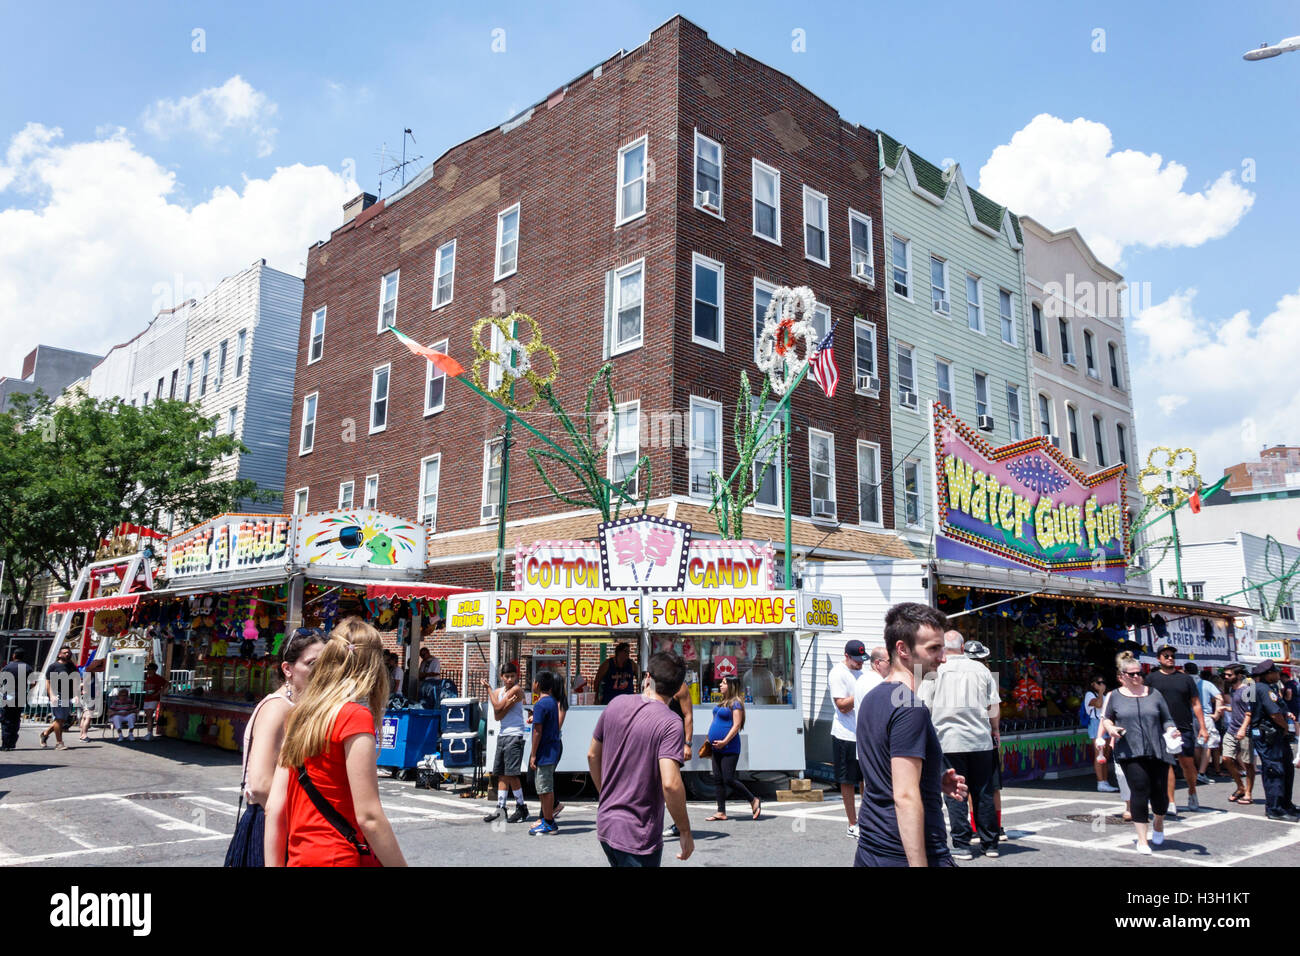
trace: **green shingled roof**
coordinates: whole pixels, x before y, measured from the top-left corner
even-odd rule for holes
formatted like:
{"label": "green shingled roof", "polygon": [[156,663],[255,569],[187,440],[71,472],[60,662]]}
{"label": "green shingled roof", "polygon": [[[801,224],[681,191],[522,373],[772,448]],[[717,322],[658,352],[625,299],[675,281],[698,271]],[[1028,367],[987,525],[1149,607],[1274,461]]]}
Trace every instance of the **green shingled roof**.
{"label": "green shingled roof", "polygon": [[994,202],[976,190],[968,189],[977,220],[986,226],[995,230],[1000,229],[1004,210],[1002,206]]}
{"label": "green shingled roof", "polygon": [[885,166],[891,169],[896,168],[902,149],[902,144],[882,131],[879,134],[881,142],[882,152],[882,158]]}
{"label": "green shingled roof", "polygon": [[[909,151],[912,167],[919,186],[939,198],[945,198],[946,186],[943,176],[943,170],[913,152]],[[1010,212],[975,189],[967,188],[977,221],[994,230],[1000,230],[1004,213]],[[896,168],[905,145],[880,130],[880,137],[883,161],[888,168]],[[1013,212],[1010,216],[1013,230],[1018,242],[1023,243],[1023,236],[1019,219]]]}
{"label": "green shingled roof", "polygon": [[944,180],[943,170],[917,155],[909,151],[912,167],[919,186],[938,198],[945,198],[947,190],[947,185]]}
{"label": "green shingled roof", "polygon": [[1023,245],[1023,235],[1019,218],[1015,213],[1010,213],[1011,222],[1017,241]]}

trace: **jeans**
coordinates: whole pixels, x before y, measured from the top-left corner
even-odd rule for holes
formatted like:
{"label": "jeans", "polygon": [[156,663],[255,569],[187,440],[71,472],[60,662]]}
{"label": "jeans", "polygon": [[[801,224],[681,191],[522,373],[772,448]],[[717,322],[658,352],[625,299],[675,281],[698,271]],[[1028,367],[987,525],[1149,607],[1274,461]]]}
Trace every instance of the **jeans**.
{"label": "jeans", "polygon": [[1261,767],[1267,812],[1289,811],[1294,805],[1292,793],[1295,772],[1291,749],[1281,733],[1273,735],[1269,744],[1259,746],[1257,750]]}
{"label": "jeans", "polygon": [[[958,801],[945,795],[944,800],[948,811],[954,849],[970,849],[973,837],[977,832],[981,848],[985,850],[996,849],[998,844],[998,829],[993,782],[997,753],[993,748],[985,751],[948,753],[944,755],[946,765],[965,778],[969,794],[966,801]],[[975,829],[973,834],[970,819],[972,805],[974,809]]]}
{"label": "jeans", "polygon": [[615,867],[644,868],[656,868],[661,867],[662,845],[652,852],[648,854],[641,855],[615,849],[601,840],[600,844],[611,866]]}
{"label": "jeans", "polygon": [[22,708],[6,706],[3,710],[3,715],[0,719],[0,746],[7,748],[16,747],[21,723]]}

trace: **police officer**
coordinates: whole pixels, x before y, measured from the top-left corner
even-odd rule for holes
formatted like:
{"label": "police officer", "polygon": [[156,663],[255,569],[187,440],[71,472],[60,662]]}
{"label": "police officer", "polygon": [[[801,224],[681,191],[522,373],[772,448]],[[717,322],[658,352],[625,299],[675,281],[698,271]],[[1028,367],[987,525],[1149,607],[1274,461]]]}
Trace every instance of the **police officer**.
{"label": "police officer", "polygon": [[1269,818],[1300,823],[1300,811],[1291,800],[1294,774],[1285,706],[1277,687],[1281,674],[1273,660],[1265,660],[1254,666],[1251,673],[1256,682],[1250,725],[1260,734],[1258,754],[1261,764],[1266,801],[1266,813]]}

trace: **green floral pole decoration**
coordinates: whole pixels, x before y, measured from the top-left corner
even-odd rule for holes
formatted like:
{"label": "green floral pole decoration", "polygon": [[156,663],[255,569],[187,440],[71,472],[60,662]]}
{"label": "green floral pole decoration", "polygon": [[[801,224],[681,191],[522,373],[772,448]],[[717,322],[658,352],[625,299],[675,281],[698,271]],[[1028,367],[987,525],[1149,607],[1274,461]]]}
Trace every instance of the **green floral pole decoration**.
{"label": "green floral pole decoration", "polygon": [[771,449],[782,441],[783,435],[779,430],[773,434],[764,434],[763,421],[766,416],[766,403],[772,388],[768,375],[764,377],[757,403],[751,403],[750,383],[746,371],[740,372],[740,386],[734,422],[734,439],[741,463],[727,480],[716,469],[709,472],[713,501],[709,510],[714,514],[721,537],[725,540],[740,540],[743,536],[743,511],[753,503],[762,486],[752,481],[753,464],[760,459],[766,464]]}

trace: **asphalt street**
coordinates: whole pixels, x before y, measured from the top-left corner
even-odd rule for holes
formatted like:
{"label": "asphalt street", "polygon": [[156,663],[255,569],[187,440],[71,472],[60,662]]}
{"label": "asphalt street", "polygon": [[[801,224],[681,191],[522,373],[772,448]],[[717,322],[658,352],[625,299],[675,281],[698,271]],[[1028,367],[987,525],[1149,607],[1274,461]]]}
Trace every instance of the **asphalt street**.
{"label": "asphalt street", "polygon": [[[0,756],[0,866],[220,866],[234,825],[240,772],[236,754],[173,740],[119,744],[97,737],[85,744],[68,735],[69,750],[39,749],[35,724],[26,724],[17,750]],[[1226,801],[1233,788],[1227,780],[1200,788],[1202,813],[1184,813],[1167,824],[1167,843],[1149,858],[1133,851],[1133,827],[1118,822],[1123,807],[1116,795],[1098,793],[1088,777],[1011,787],[1003,792],[1003,823],[1010,836],[997,860],[978,859],[962,865],[976,867],[1071,866],[1193,867],[1294,865],[1300,825],[1266,820],[1258,781],[1253,806],[1238,807]],[[529,837],[526,824],[484,824],[488,802],[425,789],[384,776],[379,780],[384,804],[411,865],[488,865],[543,861],[555,865],[605,865],[595,836],[595,802],[589,797],[567,803],[556,836]],[[732,803],[732,820],[705,823],[714,808],[711,802],[692,802],[689,809],[698,848],[685,865],[669,858],[677,846],[669,839],[664,864],[695,866],[848,866],[855,850],[838,795],[818,804],[765,803],[760,821],[749,820],[748,807]]]}

